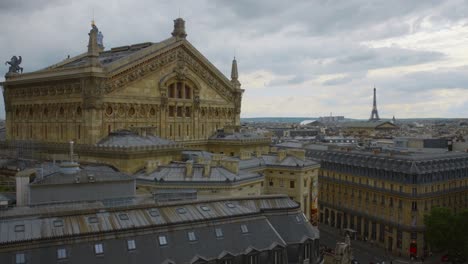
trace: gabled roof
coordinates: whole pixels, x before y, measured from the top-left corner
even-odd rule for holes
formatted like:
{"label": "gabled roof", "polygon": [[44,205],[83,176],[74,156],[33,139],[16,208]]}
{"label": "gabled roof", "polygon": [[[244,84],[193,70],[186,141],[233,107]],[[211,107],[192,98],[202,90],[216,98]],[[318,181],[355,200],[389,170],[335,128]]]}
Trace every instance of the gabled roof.
{"label": "gabled roof", "polygon": [[[126,83],[137,79],[143,77],[165,65],[177,61],[184,61],[188,68],[194,67],[198,73],[208,78],[213,87],[217,87],[221,85],[229,91],[234,91],[235,89],[229,79],[222,73],[188,41],[185,39],[171,37],[160,42],[154,43],[149,42],[113,48],[99,53],[98,59],[102,67],[91,67],[87,63],[91,59],[86,52],[79,55],[65,60],[38,71],[20,74],[12,76],[1,84],[12,85],[17,81],[22,83],[23,81],[34,82],[45,79],[57,78],[62,79],[91,74],[97,76],[109,78],[110,81],[103,90],[107,93],[110,92]],[[178,50],[177,54],[170,51]],[[140,65],[146,65],[142,69]],[[120,76],[124,73],[129,75]],[[151,61],[151,65],[147,64]]]}

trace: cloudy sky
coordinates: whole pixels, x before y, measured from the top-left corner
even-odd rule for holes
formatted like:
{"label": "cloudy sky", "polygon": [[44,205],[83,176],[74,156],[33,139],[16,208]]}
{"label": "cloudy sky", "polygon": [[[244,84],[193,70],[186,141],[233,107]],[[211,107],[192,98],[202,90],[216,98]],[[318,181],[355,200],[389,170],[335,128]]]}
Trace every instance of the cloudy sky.
{"label": "cloudy sky", "polygon": [[[24,71],[34,71],[64,59],[69,54],[73,56],[86,51],[90,21],[94,15],[97,25],[104,35],[104,43],[107,48],[150,41],[157,42],[170,36],[174,19],[180,15],[186,20],[187,39],[225,74],[229,77],[231,61],[235,54],[239,64],[240,80],[245,91],[242,108],[242,117],[289,116],[305,116],[314,117],[332,114],[355,118],[368,118],[371,110],[373,85],[377,86],[380,117],[468,117],[468,0],[429,0],[419,1],[397,0],[303,0],[286,1],[280,0],[196,0],[191,1],[173,0],[146,0],[142,1],[128,0],[71,1],[59,0],[0,0],[0,56],[5,62],[13,55],[22,55]],[[5,116],[1,100],[0,117]],[[3,66],[3,72],[7,72],[7,66]]]}

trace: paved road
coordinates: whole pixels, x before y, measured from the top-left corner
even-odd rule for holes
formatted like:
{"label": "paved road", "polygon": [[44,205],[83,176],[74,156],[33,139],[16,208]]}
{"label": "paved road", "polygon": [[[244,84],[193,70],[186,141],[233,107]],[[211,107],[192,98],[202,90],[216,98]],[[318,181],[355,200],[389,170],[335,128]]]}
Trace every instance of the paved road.
{"label": "paved road", "polygon": [[[399,258],[386,253],[384,249],[370,244],[371,243],[367,242],[352,240],[351,245],[355,259],[361,264],[376,263],[381,263],[385,260],[385,264],[390,264],[391,261],[394,264],[402,263],[400,264],[418,263],[422,262],[413,262],[408,258],[403,257]],[[319,226],[320,234],[320,238],[321,244],[333,249],[335,248],[337,242],[341,241],[344,242],[344,237],[340,235],[338,230],[323,224]],[[434,255],[433,259],[424,261],[424,264],[435,263],[439,263]]]}
{"label": "paved road", "polygon": [[[384,250],[381,249],[364,242],[360,241],[354,241],[354,239],[351,243],[353,251],[354,258],[362,264],[375,263],[380,263],[384,261],[389,264],[394,258],[386,255]],[[337,242],[344,241],[344,237],[340,235],[337,231],[328,226],[324,225],[319,225],[320,235],[320,240],[322,244],[330,248],[334,249]]]}

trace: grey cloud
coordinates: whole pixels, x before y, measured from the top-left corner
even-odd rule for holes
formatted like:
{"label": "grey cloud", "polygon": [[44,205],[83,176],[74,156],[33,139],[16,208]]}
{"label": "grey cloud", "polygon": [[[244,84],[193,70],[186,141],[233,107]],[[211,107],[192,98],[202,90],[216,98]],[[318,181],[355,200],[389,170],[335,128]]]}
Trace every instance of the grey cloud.
{"label": "grey cloud", "polygon": [[451,68],[442,68],[430,71],[423,71],[402,75],[401,77],[388,80],[382,80],[384,85],[393,89],[401,91],[403,93],[410,93],[415,94],[421,91],[427,91],[437,89],[456,89],[454,88],[468,89],[468,65],[463,67]]}
{"label": "grey cloud", "polygon": [[[464,0],[430,1],[415,1],[319,0],[315,1],[301,0],[292,2],[268,0],[246,1],[214,0],[188,1],[175,4],[169,1],[142,0],[137,4],[129,0],[114,1],[106,0],[97,1],[87,0],[78,1],[39,0],[17,1],[0,1],[0,25],[15,25],[0,28],[0,59],[7,60],[13,55],[23,55],[23,67],[28,71],[39,69],[60,61],[69,54],[73,56],[86,51],[91,9],[95,9],[97,24],[104,34],[104,43],[107,48],[149,41],[157,42],[170,36],[173,19],[177,17],[179,6],[186,23],[188,39],[217,67],[229,77],[232,56],[236,55],[241,75],[257,71],[268,71],[278,76],[292,76],[288,79],[279,78],[269,84],[270,92],[284,97],[289,96],[291,87],[298,87],[309,81],[313,81],[322,75],[337,74],[346,76],[325,81],[322,86],[309,89],[303,93],[317,92],[322,93],[349,86],[357,87],[356,92],[373,84],[394,90],[397,98],[409,92],[444,87],[467,87],[468,80],[463,75],[463,69],[448,69],[438,74],[431,72],[402,75],[392,80],[383,79],[369,80],[366,73],[370,70],[437,62],[447,59],[446,55],[439,52],[403,49],[398,47],[382,48],[371,48],[361,44],[370,40],[410,35],[416,33],[424,27],[426,21],[432,23],[435,30],[446,21],[463,21],[468,11],[468,5]],[[330,107],[341,102],[329,101]],[[0,74],[8,69],[0,67]]]}
{"label": "grey cloud", "polygon": [[348,83],[354,79],[351,77],[342,77],[340,78],[336,78],[328,80],[322,83],[324,85],[329,86],[340,85]]}
{"label": "grey cloud", "polygon": [[55,6],[59,5],[64,4],[64,1],[54,0],[16,0],[10,1],[6,0],[0,2],[0,14],[5,13],[11,14],[11,12],[18,13],[26,13],[33,12],[47,8],[51,6]]}
{"label": "grey cloud", "polygon": [[[402,0],[388,1],[384,0],[376,1],[354,0],[330,1],[326,0],[322,1],[294,1],[294,5],[284,1],[259,0],[255,1],[235,1],[223,0],[224,6],[230,9],[237,17],[238,22],[247,25],[261,26],[263,32],[271,31],[276,32],[289,24],[298,23],[304,25],[308,30],[309,34],[316,35],[331,35],[354,30],[363,30],[360,33],[361,37],[373,38],[394,36],[408,33],[410,29],[409,25],[403,24],[402,18],[407,16],[416,12],[423,13],[443,4],[441,1],[432,0],[428,1],[410,1]],[[388,20],[392,23],[387,24]]]}

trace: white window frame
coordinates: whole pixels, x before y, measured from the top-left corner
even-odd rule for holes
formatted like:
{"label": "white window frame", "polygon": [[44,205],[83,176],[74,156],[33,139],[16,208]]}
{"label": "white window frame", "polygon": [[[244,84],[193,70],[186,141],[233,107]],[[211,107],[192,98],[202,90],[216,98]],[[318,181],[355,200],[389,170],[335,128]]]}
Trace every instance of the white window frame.
{"label": "white window frame", "polygon": [[194,231],[189,231],[187,234],[189,241],[192,242],[197,241],[197,239],[196,235]]}
{"label": "white window frame", "polygon": [[222,238],[224,237],[223,230],[220,228],[215,228],[215,234],[217,238]]}
{"label": "white window frame", "polygon": [[103,245],[102,243],[98,243],[94,245],[94,250],[96,255],[100,255],[104,254],[104,250]]}
{"label": "white window frame", "polygon": [[168,238],[164,235],[160,235],[158,238],[158,241],[160,246],[164,246],[168,244],[167,239]]}
{"label": "white window frame", "polygon": [[136,249],[136,243],[134,239],[130,239],[132,240],[127,240],[127,248],[130,252],[131,251]]}
{"label": "white window frame", "polygon": [[25,253],[17,253],[15,257],[15,263],[18,264],[22,264],[26,263],[26,257]]}
{"label": "white window frame", "polygon": [[64,248],[60,248],[58,249],[57,250],[57,259],[61,260],[62,259],[67,259],[68,255],[66,249]]}
{"label": "white window frame", "polygon": [[249,232],[248,228],[246,224],[242,224],[241,227],[241,232],[244,234],[249,233]]}

